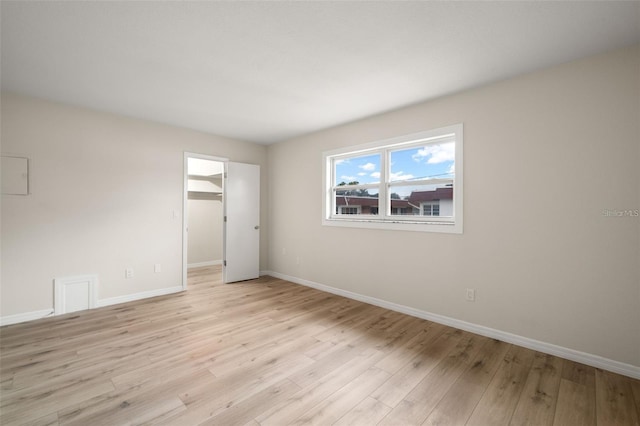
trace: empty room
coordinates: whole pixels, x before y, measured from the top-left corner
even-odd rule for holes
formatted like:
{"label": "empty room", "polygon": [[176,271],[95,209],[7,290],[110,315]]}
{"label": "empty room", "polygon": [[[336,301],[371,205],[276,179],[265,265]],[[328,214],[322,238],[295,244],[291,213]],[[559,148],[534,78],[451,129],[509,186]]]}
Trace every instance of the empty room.
{"label": "empty room", "polygon": [[25,1],[0,1],[1,56],[1,116],[0,425],[402,425],[640,425],[640,2],[636,1]]}

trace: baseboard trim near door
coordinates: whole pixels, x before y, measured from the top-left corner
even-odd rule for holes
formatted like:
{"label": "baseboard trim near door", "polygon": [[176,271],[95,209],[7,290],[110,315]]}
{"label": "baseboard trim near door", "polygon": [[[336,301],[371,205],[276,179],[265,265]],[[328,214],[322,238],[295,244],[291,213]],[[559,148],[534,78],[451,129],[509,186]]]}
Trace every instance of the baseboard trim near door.
{"label": "baseboard trim near door", "polygon": [[160,296],[176,293],[180,292],[184,290],[182,286],[176,286],[174,287],[164,288],[160,289],[131,294],[109,298],[103,299],[99,299],[97,302],[96,307],[101,307],[134,301],[144,299]]}
{"label": "baseboard trim near door", "polygon": [[372,297],[344,290],[272,271],[262,271],[267,275],[319,290],[334,294],[416,317],[445,325],[527,348],[619,374],[640,380],[640,366],[633,365],[613,360],[596,355],[529,338],[480,325],[390,302]]}
{"label": "baseboard trim near door", "polygon": [[222,260],[212,260],[214,261],[210,261],[193,263],[187,265],[187,269],[191,269],[194,268],[211,266],[222,265]]}

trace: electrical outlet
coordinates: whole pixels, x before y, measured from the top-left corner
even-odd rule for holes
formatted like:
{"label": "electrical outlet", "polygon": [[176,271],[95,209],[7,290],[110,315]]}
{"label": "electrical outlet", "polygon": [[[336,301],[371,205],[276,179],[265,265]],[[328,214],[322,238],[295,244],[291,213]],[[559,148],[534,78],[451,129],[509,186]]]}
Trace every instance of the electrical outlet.
{"label": "electrical outlet", "polygon": [[469,301],[475,301],[475,289],[469,288],[467,288],[466,291],[466,300]]}
{"label": "electrical outlet", "polygon": [[154,263],[154,272],[156,273],[160,273],[161,271],[161,265],[160,263],[156,263],[155,265]]}
{"label": "electrical outlet", "polygon": [[125,278],[129,279],[134,277],[134,273],[133,268],[126,268],[125,271]]}

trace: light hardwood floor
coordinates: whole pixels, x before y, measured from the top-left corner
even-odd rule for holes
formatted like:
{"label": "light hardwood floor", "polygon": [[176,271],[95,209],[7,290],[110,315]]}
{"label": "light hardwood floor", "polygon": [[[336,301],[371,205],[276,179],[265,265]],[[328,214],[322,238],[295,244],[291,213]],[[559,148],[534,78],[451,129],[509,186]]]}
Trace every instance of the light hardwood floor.
{"label": "light hardwood floor", "polygon": [[25,323],[1,327],[1,425],[127,425],[132,424],[193,425],[465,425],[638,425],[640,416],[640,381],[455,329],[269,277],[231,285],[223,285],[219,268],[202,268],[190,272],[187,292]]}

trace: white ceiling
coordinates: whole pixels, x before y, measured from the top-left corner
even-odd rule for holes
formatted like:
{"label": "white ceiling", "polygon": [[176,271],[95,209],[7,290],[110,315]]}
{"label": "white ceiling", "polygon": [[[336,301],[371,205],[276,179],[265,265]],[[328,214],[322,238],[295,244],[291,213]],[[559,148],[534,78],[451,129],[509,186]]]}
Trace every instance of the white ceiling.
{"label": "white ceiling", "polygon": [[381,1],[329,2],[172,2],[1,1],[2,89],[208,132],[233,138],[268,144],[567,61],[640,41],[640,2],[426,2]]}

